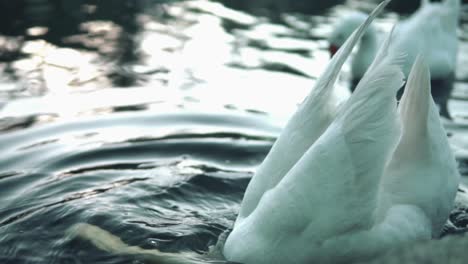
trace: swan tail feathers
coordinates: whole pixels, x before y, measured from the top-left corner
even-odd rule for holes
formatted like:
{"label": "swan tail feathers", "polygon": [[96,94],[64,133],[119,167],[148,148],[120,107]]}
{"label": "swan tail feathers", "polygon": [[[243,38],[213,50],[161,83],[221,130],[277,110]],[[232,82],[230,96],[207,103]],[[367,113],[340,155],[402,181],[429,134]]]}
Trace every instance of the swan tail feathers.
{"label": "swan tail feathers", "polygon": [[[430,71],[426,62],[422,55],[418,55],[414,63],[408,78],[404,93],[399,106],[399,110],[403,128],[403,134],[400,142],[398,148],[406,148],[403,152],[412,153],[416,148],[411,147],[418,143],[421,155],[427,155],[433,152],[443,155],[447,157],[453,157],[447,138],[445,130],[440,120],[439,112],[431,94]],[[399,156],[405,156],[402,152]]]}
{"label": "swan tail feathers", "polygon": [[[449,213],[453,206],[453,200],[457,191],[459,176],[455,159],[447,139],[446,133],[440,121],[439,114],[431,95],[430,74],[428,65],[422,56],[418,55],[410,72],[403,96],[399,106],[399,112],[402,125],[402,135],[386,169],[382,184],[384,192],[389,200],[388,204],[413,204],[421,208],[431,220],[433,237],[437,237],[440,233]],[[419,189],[413,187],[424,182],[424,188]]]}
{"label": "swan tail feathers", "polygon": [[416,140],[426,134],[427,130],[428,115],[429,115],[432,99],[430,89],[431,89],[429,68],[421,55],[418,55],[410,72],[401,101],[399,105],[399,110],[403,125],[404,134],[413,133]]}
{"label": "swan tail feathers", "polygon": [[144,259],[148,259],[151,263],[170,264],[197,264],[206,263],[194,259],[192,255],[188,253],[186,254],[165,253],[155,249],[145,249],[135,246],[130,246],[123,242],[120,238],[97,226],[85,223],[80,223],[69,228],[67,232],[69,236],[73,238],[76,237],[86,240],[98,248],[111,254],[124,255],[137,255]]}
{"label": "swan tail feathers", "polygon": [[[431,145],[436,141],[444,144],[438,144],[449,149],[448,141],[446,137],[446,133],[440,120],[439,112],[431,94],[430,71],[426,61],[421,54],[417,56],[410,73],[408,79],[399,107],[399,111],[403,126],[403,136],[401,142],[405,142],[413,142],[419,142],[422,146],[427,145]],[[431,150],[424,150],[423,153],[427,153]],[[402,147],[406,144],[399,143]],[[433,139],[437,136],[437,140]]]}

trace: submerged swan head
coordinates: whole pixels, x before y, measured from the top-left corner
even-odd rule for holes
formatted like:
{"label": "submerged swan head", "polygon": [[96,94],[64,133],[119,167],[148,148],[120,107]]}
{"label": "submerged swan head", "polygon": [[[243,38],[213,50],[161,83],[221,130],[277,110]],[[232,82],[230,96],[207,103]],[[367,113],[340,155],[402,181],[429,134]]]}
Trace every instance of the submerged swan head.
{"label": "submerged swan head", "polygon": [[289,121],[248,186],[235,224],[224,245],[223,253],[228,260],[243,263],[339,263],[369,260],[397,246],[439,236],[441,229],[451,210],[457,189],[459,177],[455,161],[430,93],[430,75],[427,63],[422,56],[418,57],[409,76],[401,104],[397,106],[395,95],[403,83],[402,56],[391,49],[393,42],[392,32],[384,41],[351,97],[340,107],[333,98],[333,87],[342,65],[372,20],[389,1],[382,3],[346,41],[334,57],[312,91]]}

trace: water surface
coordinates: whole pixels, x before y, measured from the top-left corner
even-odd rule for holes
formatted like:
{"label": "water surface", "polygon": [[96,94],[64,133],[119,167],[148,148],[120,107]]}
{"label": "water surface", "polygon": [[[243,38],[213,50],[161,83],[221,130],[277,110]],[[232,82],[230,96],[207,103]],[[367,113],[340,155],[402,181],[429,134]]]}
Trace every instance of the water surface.
{"label": "water surface", "polygon": [[[227,7],[217,2],[199,0],[167,3],[135,0],[136,5],[110,7],[90,1],[63,17],[63,28],[56,26],[53,10],[61,10],[43,1],[40,6],[26,5],[27,12],[34,14],[34,22],[18,20],[18,30],[1,36],[2,52],[0,87],[0,191],[0,259],[2,263],[146,263],[133,256],[116,256],[99,250],[87,242],[66,237],[65,232],[72,225],[83,222],[97,225],[121,237],[127,244],[171,252],[190,251],[204,253],[217,242],[218,235],[232,226],[246,186],[287,119],[310,90],[329,59],[326,37],[336,19],[356,7],[355,2],[309,14],[286,12],[272,16],[254,15]],[[460,32],[460,52],[456,86],[448,105],[454,120],[445,122],[450,141],[460,163],[460,173],[468,176],[468,72],[465,66],[468,55],[466,21],[462,21]],[[348,97],[349,69],[348,65],[339,81],[337,92],[344,101]],[[389,12],[376,21],[382,31],[388,30],[399,15]],[[460,208],[450,218],[461,228],[466,226],[464,208]],[[366,11],[367,4],[357,6]]]}

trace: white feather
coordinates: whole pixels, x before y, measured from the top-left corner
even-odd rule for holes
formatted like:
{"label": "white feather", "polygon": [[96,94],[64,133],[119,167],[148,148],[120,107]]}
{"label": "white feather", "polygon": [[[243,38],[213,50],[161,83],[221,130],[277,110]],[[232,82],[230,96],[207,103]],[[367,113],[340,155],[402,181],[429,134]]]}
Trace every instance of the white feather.
{"label": "white feather", "polygon": [[447,140],[446,133],[440,121],[437,109],[430,93],[430,74],[424,59],[420,56],[416,60],[410,75],[399,107],[402,123],[402,137],[389,164],[382,183],[381,200],[382,210],[395,204],[411,204],[420,207],[431,222],[431,236],[438,237],[452,207],[459,182],[459,175],[455,159]]}
{"label": "white feather", "polygon": [[376,15],[382,10],[389,1],[388,0],[380,4],[369,17],[352,35],[346,42],[331,61],[311,92],[288,122],[283,131],[251,181],[245,193],[241,206],[238,218],[240,220],[248,216],[256,207],[260,199],[265,192],[275,187],[276,185],[323,132],[329,125],[334,118],[337,107],[337,102],[333,96],[333,88],[341,68],[357,42]]}

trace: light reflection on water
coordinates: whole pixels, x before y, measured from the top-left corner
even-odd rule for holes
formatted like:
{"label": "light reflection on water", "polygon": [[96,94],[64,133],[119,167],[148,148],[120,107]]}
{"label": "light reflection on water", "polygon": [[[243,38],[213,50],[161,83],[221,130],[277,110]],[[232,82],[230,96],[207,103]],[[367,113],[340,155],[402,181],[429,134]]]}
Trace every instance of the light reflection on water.
{"label": "light reflection on water", "polygon": [[[325,40],[334,20],[350,11],[350,6],[340,6],[327,11],[324,15],[282,14],[281,23],[273,23],[267,18],[234,10],[214,2],[198,0],[192,1],[150,5],[119,20],[107,14],[100,17],[100,6],[86,5],[84,14],[94,14],[97,19],[72,18],[80,21],[78,29],[68,29],[59,39],[49,36],[58,29],[48,26],[46,16],[37,18],[43,28],[29,28],[29,37],[9,36],[1,39],[2,46],[15,51],[0,67],[4,74],[0,78],[0,151],[0,184],[2,205],[0,215],[0,257],[1,263],[63,263],[70,260],[76,263],[141,263],[129,256],[112,256],[78,240],[67,240],[63,234],[69,226],[79,222],[93,223],[121,236],[128,244],[168,251],[190,250],[204,253],[216,241],[218,235],[232,225],[246,185],[287,119],[311,89],[329,59]],[[463,66],[468,56],[466,43],[462,41],[456,85],[449,107],[456,120],[446,124],[451,143],[460,162],[460,170],[466,176],[468,172],[468,95],[468,74]],[[348,96],[349,66],[345,68],[335,93],[344,101]],[[387,31],[398,16],[388,12],[376,22],[382,31]],[[129,29],[122,26],[131,19]]]}

